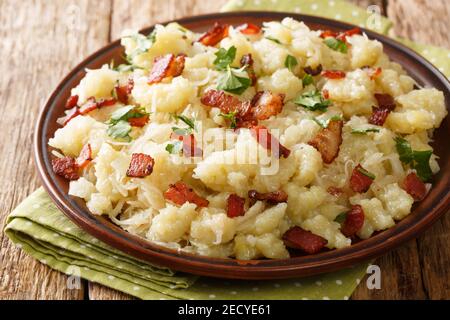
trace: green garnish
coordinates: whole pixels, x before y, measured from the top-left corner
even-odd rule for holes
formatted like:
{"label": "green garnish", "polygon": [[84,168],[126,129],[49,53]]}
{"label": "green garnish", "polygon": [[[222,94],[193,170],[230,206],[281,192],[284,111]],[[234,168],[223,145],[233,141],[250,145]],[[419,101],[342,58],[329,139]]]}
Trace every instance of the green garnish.
{"label": "green garnish", "polygon": [[303,77],[302,82],[303,83],[303,87],[305,87],[313,83],[314,81],[314,80],[313,76],[309,74],[305,74]]}
{"label": "green garnish", "polygon": [[367,135],[365,134],[372,132],[376,132],[374,133],[380,132],[380,129],[376,128],[363,128],[361,129],[352,129],[351,133],[354,134],[363,135]]}
{"label": "green garnish", "polygon": [[324,43],[331,49],[342,53],[346,53],[348,52],[348,48],[347,44],[343,41],[335,38],[329,37],[325,39],[324,38]]}
{"label": "green garnish", "polygon": [[278,44],[282,44],[281,43],[278,39],[268,36],[265,37],[265,38]]}
{"label": "green garnish", "polygon": [[342,116],[340,115],[335,115],[329,118],[324,120],[322,119],[317,118],[313,118],[311,119],[317,123],[317,124],[323,128],[327,128],[330,122],[333,121],[338,121],[342,120]]}
{"label": "green garnish", "polygon": [[236,52],[237,50],[235,46],[231,46],[228,50],[221,48],[215,53],[216,57],[216,58],[213,63],[215,66],[217,70],[223,71],[227,70],[227,67],[232,64],[236,56]]}
{"label": "green garnish", "polygon": [[237,72],[228,65],[227,70],[218,80],[217,90],[221,90],[235,94],[241,94],[251,85],[251,81],[249,78],[238,76],[234,73]]}
{"label": "green garnish", "polygon": [[371,179],[373,180],[377,177],[374,174],[368,171],[361,167],[358,167],[357,170],[358,172]]}
{"label": "green garnish", "polygon": [[230,122],[230,128],[235,129],[237,126],[237,121],[236,117],[237,111],[233,111],[235,112],[231,112],[224,114],[225,113],[220,113],[219,115]]}
{"label": "green garnish", "polygon": [[326,111],[328,106],[331,105],[331,101],[327,99],[326,100],[318,90],[314,90],[303,94],[295,99],[293,102],[296,104],[301,106],[311,111],[315,111],[319,110],[322,111]]}
{"label": "green garnish", "polygon": [[184,136],[192,134],[196,129],[194,120],[182,115],[174,115],[175,119],[180,120],[185,123],[188,127],[186,128],[172,127],[172,131],[176,134],[182,136]]}
{"label": "green garnish", "polygon": [[132,62],[132,61],[135,56],[146,52],[152,47],[156,40],[156,30],[153,30],[150,34],[146,36],[139,33],[124,37],[125,38],[129,38],[133,39],[136,43],[136,47],[132,54],[126,57],[127,62]]}
{"label": "green garnish", "polygon": [[292,73],[294,69],[298,64],[298,62],[297,60],[294,56],[290,55],[288,55],[285,60],[285,64],[284,62],[285,67],[289,69]]}
{"label": "green garnish", "polygon": [[175,142],[171,144],[167,144],[165,150],[172,154],[179,154],[183,147],[183,142],[181,141],[175,141]]}
{"label": "green garnish", "polygon": [[400,159],[404,164],[410,165],[410,167],[416,170],[418,176],[423,182],[427,182],[432,176],[432,171],[429,163],[433,150],[420,151],[416,151],[412,150],[411,146],[408,141],[400,137],[395,138],[397,152],[398,152]]}
{"label": "green garnish", "polygon": [[334,220],[334,221],[339,223],[340,224],[344,223],[347,217],[347,212],[343,212],[341,213],[337,216],[336,217]]}
{"label": "green garnish", "polygon": [[110,119],[107,123],[109,126],[107,130],[107,134],[112,137],[116,139],[117,138],[122,138],[127,140],[131,140],[129,134],[132,128],[127,119],[134,118],[139,118],[148,115],[148,113],[141,109],[137,109],[133,106],[126,106],[121,108],[120,108],[113,112]]}

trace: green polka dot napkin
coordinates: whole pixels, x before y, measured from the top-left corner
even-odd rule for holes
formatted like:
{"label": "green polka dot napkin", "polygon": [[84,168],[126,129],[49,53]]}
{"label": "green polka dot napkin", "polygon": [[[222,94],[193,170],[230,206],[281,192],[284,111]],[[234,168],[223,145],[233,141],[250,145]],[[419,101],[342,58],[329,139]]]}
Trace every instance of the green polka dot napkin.
{"label": "green polka dot napkin", "polygon": [[118,290],[142,299],[220,299],[224,300],[237,299],[347,299],[365,275],[367,264],[343,270],[335,273],[306,278],[274,281],[243,281],[202,278],[182,273],[176,273],[166,268],[151,265],[133,258],[101,242],[83,231],[57,209],[45,191],[40,188],[23,201],[8,217],[5,232],[12,242],[42,263],[71,276],[68,280],[68,287],[73,286],[75,277],[80,277]]}
{"label": "green polka dot napkin", "polygon": [[[70,275],[68,279],[68,287],[73,286],[73,277],[80,277],[118,290],[142,299],[332,299],[347,299],[352,293],[366,273],[367,263],[337,272],[307,278],[272,281],[237,281],[202,278],[172,271],[166,268],[154,266],[140,261],[112,248],[87,234],[75,225],[59,211],[42,188],[36,191],[21,203],[8,217],[5,233],[16,245],[38,260],[52,268]],[[386,34],[392,24],[388,19],[381,17],[374,17],[373,13],[377,8],[367,11],[341,0],[232,0],[222,8],[222,11],[243,10],[272,10],[319,15],[356,24]],[[404,39],[398,39],[420,53],[432,62],[446,75],[450,77],[450,51],[441,48],[418,44]]]}

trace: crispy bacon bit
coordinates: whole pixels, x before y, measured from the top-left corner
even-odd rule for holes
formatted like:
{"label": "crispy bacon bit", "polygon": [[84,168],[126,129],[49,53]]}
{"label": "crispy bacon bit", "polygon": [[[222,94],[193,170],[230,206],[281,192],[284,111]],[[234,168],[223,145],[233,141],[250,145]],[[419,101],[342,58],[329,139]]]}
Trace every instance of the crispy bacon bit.
{"label": "crispy bacon bit", "polygon": [[80,113],[77,107],[73,107],[72,109],[68,110],[66,116],[62,118],[58,119],[58,120],[62,121],[62,123],[58,121],[58,123],[63,125],[64,127],[68,123],[74,118],[79,115],[80,115]]}
{"label": "crispy bacon bit", "polygon": [[267,201],[273,204],[285,202],[287,201],[288,197],[287,193],[282,190],[272,192],[264,193],[260,193],[255,190],[249,190],[248,193],[248,197],[253,200],[263,201]]}
{"label": "crispy bacon bit", "polygon": [[248,35],[253,35],[258,34],[261,32],[261,28],[258,26],[254,24],[250,23],[246,23],[237,27],[236,30],[237,30],[242,33]]}
{"label": "crispy bacon bit", "polygon": [[79,112],[82,116],[83,115],[87,114],[92,111],[103,107],[106,107],[115,105],[117,101],[113,98],[109,99],[104,99],[96,100],[95,97],[90,97],[86,102],[84,105],[79,108]]}
{"label": "crispy bacon bit", "polygon": [[253,67],[254,61],[251,54],[249,53],[250,54],[243,55],[240,61],[241,68],[242,67],[247,66],[247,68],[246,69],[250,79],[251,79],[251,82],[252,86],[256,84],[257,78]]}
{"label": "crispy bacon bit", "polygon": [[346,77],[346,73],[344,71],[334,70],[326,70],[322,72],[321,75],[329,79],[342,79]]}
{"label": "crispy bacon bit", "polygon": [[115,105],[118,102],[113,98],[109,99],[101,99],[96,102],[98,108],[106,107]]}
{"label": "crispy bacon bit", "polygon": [[129,118],[128,121],[131,126],[138,127],[143,127],[147,124],[149,120],[149,116],[147,115],[143,115],[145,116],[134,118]]}
{"label": "crispy bacon bit", "polygon": [[321,32],[320,37],[324,39],[326,38],[333,37],[331,38],[336,38],[339,34],[336,32],[329,30],[324,30],[326,31],[322,31],[322,34]]}
{"label": "crispy bacon bit", "polygon": [[381,108],[387,109],[391,111],[395,109],[396,105],[394,98],[390,95],[388,94],[376,94],[374,95],[378,103],[378,106]]}
{"label": "crispy bacon bit", "polygon": [[321,64],[320,64],[314,69],[310,66],[303,68],[304,72],[312,76],[316,76],[320,74],[323,70],[323,68]]}
{"label": "crispy bacon bit", "polygon": [[329,99],[330,97],[329,91],[326,89],[325,88],[322,92],[322,94],[325,99]]}
{"label": "crispy bacon bit", "polygon": [[350,37],[354,35],[360,34],[362,33],[360,29],[358,28],[355,28],[348,30],[339,34],[336,38],[339,40],[346,42],[347,42],[347,37]]}
{"label": "crispy bacon bit", "polygon": [[52,167],[54,172],[58,175],[63,177],[68,180],[77,180],[79,177],[77,170],[78,169],[76,163],[75,159],[70,157],[64,157],[62,158],[56,158],[52,160]]}
{"label": "crispy bacon bit", "polygon": [[362,67],[362,70],[365,70],[368,74],[371,80],[373,80],[382,74],[382,68],[378,67],[374,69],[369,66],[365,66],[367,67]]}
{"label": "crispy bacon bit", "polygon": [[216,22],[214,26],[198,39],[198,42],[200,42],[206,46],[214,46],[224,38],[228,36],[228,33],[229,25],[227,24],[222,25]]}
{"label": "crispy bacon bit", "polygon": [[375,94],[375,97],[378,103],[378,107],[373,107],[373,112],[368,122],[375,125],[382,126],[385,122],[390,112],[395,109],[396,105],[394,98],[391,95],[387,94]]}
{"label": "crispy bacon bit", "polygon": [[295,249],[299,249],[303,251],[308,254],[313,254],[317,253],[323,249],[328,242],[327,240],[320,236],[316,235],[309,231],[307,231],[297,226],[295,226],[287,231],[282,237],[286,245],[287,246]]}
{"label": "crispy bacon bit", "polygon": [[169,77],[175,77],[180,75],[184,69],[185,59],[186,56],[183,54],[176,56],[176,58],[174,54],[168,54],[163,56],[155,58],[150,75],[148,80],[148,84],[152,84],[161,82],[164,78]]}
{"label": "crispy bacon bit", "polygon": [[91,146],[88,142],[88,144],[84,145],[79,155],[76,159],[76,164],[78,167],[79,168],[83,168],[89,164],[92,159],[92,151]]}
{"label": "crispy bacon bit", "polygon": [[327,190],[328,193],[334,196],[338,197],[344,193],[344,190],[341,188],[330,186]]}
{"label": "crispy bacon bit", "polygon": [[119,101],[124,104],[128,104],[129,100],[129,96],[131,93],[134,86],[134,82],[133,79],[129,79],[127,84],[122,86],[116,86],[115,89],[116,94],[118,101]]}
{"label": "crispy bacon bit", "polygon": [[334,120],[329,122],[327,128],[323,128],[312,140],[307,143],[314,147],[321,153],[323,161],[327,164],[332,163],[334,159],[338,156],[341,143],[342,143],[342,134],[343,120]]}
{"label": "crispy bacon bit", "polygon": [[266,149],[273,152],[280,158],[282,157],[287,158],[289,157],[291,151],[285,147],[280,143],[278,139],[271,135],[269,131],[266,127],[262,126],[251,126],[251,132],[252,136],[256,139],[259,144]]}
{"label": "crispy bacon bit", "polygon": [[232,194],[228,197],[227,202],[227,216],[231,218],[237,217],[239,216],[243,216],[245,213],[244,204],[245,206],[245,199],[240,197],[236,194]]}
{"label": "crispy bacon bit", "polygon": [[199,207],[207,207],[209,203],[208,200],[201,197],[191,188],[181,181],[174,183],[169,188],[164,194],[165,199],[170,201],[178,205],[182,205],[186,202],[194,203]]}
{"label": "crispy bacon bit", "polygon": [[70,109],[77,106],[78,100],[79,99],[78,95],[73,95],[68,98],[66,103],[65,106],[66,109]]}
{"label": "crispy bacon bit", "polygon": [[412,196],[415,201],[420,201],[424,199],[426,195],[427,192],[425,184],[420,180],[416,174],[417,173],[411,172],[413,173],[408,174],[403,183],[404,188],[407,193]]}
{"label": "crispy bacon bit", "polygon": [[346,218],[341,228],[341,231],[343,235],[347,237],[351,237],[355,235],[362,227],[364,223],[364,219],[365,217],[363,209],[360,205],[352,205],[351,210],[346,214]]}
{"label": "crispy bacon bit", "polygon": [[126,173],[128,177],[140,178],[145,177],[149,175],[153,172],[153,168],[155,163],[154,159],[150,156],[146,154],[140,153],[133,153],[132,156],[129,167]]}
{"label": "crispy bacon bit", "polygon": [[366,171],[359,163],[353,170],[352,174],[350,178],[350,186],[351,188],[354,192],[363,193],[367,192],[371,185],[374,179],[363,173],[366,172]]}
{"label": "crispy bacon bit", "polygon": [[276,94],[266,91],[258,91],[252,100],[253,114],[257,120],[265,120],[281,112],[283,108],[285,95],[283,94]]}

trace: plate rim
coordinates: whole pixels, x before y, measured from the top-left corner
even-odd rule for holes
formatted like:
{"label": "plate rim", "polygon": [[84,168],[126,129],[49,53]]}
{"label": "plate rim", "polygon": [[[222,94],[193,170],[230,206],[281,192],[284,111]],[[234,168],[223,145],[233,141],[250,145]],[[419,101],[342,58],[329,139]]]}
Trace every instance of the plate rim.
{"label": "plate rim", "polygon": [[[89,221],[64,199],[62,192],[53,179],[49,178],[52,173],[48,172],[41,141],[45,138],[44,123],[53,101],[58,95],[67,82],[75,76],[87,64],[101,55],[113,49],[121,43],[119,38],[89,55],[74,67],[59,83],[48,97],[37,119],[33,139],[34,161],[44,187],[58,208],[68,217],[85,231],[109,245],[135,257],[150,263],[167,264],[173,269],[200,275],[222,278],[245,279],[276,279],[306,276],[337,270],[357,263],[366,261],[386,253],[420,234],[450,209],[450,189],[433,208],[425,210],[429,213],[418,221],[403,230],[398,230],[399,222],[393,227],[377,235],[362,241],[367,246],[355,249],[356,244],[346,248],[328,251],[320,254],[277,260],[259,260],[241,261],[233,259],[226,259],[214,258],[179,252],[157,245],[145,240],[139,240],[137,236],[132,235],[124,230],[117,232],[94,218]],[[284,17],[292,17],[298,20],[330,26],[342,29],[350,29],[358,26],[340,21],[315,16],[283,12],[261,11],[237,11],[235,12],[217,13],[198,15],[156,23],[140,30],[146,32],[153,29],[156,24],[167,24],[173,22],[185,24],[217,18],[259,16],[280,20]],[[446,88],[450,93],[450,84],[446,77],[433,65],[420,55],[397,41],[376,32],[361,28],[371,38],[376,38],[402,52],[410,56],[416,61],[426,67]],[[393,236],[386,238],[384,244],[374,238],[390,231],[397,231]],[[148,245],[141,245],[144,241]],[[300,263],[294,263],[300,259]]]}

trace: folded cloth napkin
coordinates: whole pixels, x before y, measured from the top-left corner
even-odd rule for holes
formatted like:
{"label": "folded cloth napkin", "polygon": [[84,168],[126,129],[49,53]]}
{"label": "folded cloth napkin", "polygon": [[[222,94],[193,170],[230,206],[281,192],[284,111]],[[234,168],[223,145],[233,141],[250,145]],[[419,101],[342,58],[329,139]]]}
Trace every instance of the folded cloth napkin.
{"label": "folded cloth napkin", "polygon": [[[347,299],[352,293],[366,273],[367,263],[362,264],[336,272],[307,278],[270,281],[241,281],[221,280],[194,276],[173,271],[137,260],[103,243],[86,233],[74,224],[62,213],[58,210],[44,190],[40,188],[21,203],[8,217],[5,233],[16,245],[38,260],[54,269],[76,277],[80,277],[118,290],[142,299],[331,299]],[[371,19],[372,13],[341,0],[232,0],[223,7],[221,11],[244,10],[271,10],[320,15],[364,26]],[[400,40],[425,56],[448,76],[450,75],[449,50],[418,44],[402,39]],[[380,18],[379,23],[371,24],[378,32],[387,33],[392,24],[387,18]]]}
{"label": "folded cloth napkin", "polygon": [[224,300],[237,299],[345,299],[349,297],[366,271],[367,263],[337,272],[308,278],[271,281],[244,281],[201,278],[181,273],[176,273],[166,268],[151,265],[131,257],[105,244],[86,233],[59,211],[42,187],[23,201],[8,217],[5,233],[16,245],[41,262],[57,270],[73,276],[77,276],[118,290],[143,299],[220,299]]}

